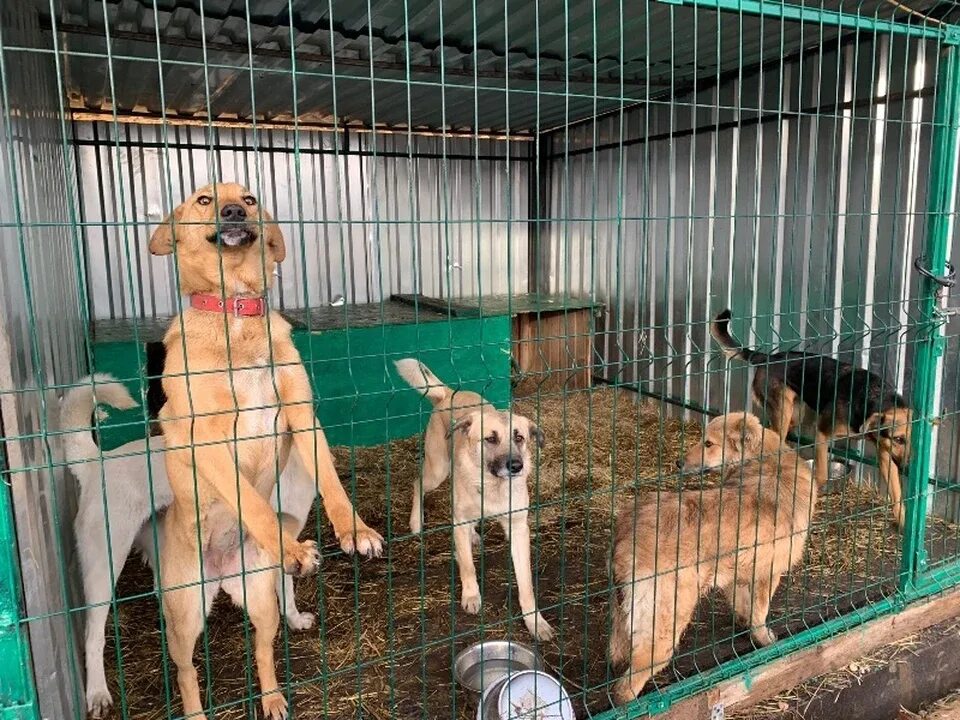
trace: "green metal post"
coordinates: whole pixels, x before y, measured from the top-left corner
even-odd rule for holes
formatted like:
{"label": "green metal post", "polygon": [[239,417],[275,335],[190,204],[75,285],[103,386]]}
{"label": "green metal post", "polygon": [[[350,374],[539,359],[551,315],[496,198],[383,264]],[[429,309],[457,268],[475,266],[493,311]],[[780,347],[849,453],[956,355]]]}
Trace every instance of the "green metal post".
{"label": "green metal post", "polygon": [[897,35],[923,39],[930,39],[949,44],[960,43],[960,34],[956,26],[930,23],[913,23],[888,19],[879,13],[863,14],[826,9],[821,4],[781,2],[777,0],[659,0],[668,4],[683,5],[747,15],[759,16],[788,21],[809,23],[814,26],[834,27],[880,34]]}
{"label": "green metal post", "polygon": [[[938,362],[944,351],[943,320],[938,308],[940,286],[931,278],[921,277],[919,300],[921,322],[915,349],[914,378],[912,401],[914,413],[910,470],[905,492],[906,518],[901,566],[901,590],[915,589],[919,574],[926,569],[925,546],[927,487],[930,469],[933,417]],[[942,51],[937,80],[928,207],[928,229],[923,262],[933,275],[943,275],[954,227],[954,212],[958,178],[958,151],[960,147],[960,62],[957,46],[945,46]]]}
{"label": "green metal post", "polygon": [[39,716],[26,627],[21,622],[21,597],[17,547],[15,536],[9,484],[4,454],[0,451],[0,476],[4,477],[4,482],[0,482],[0,720],[38,720]]}

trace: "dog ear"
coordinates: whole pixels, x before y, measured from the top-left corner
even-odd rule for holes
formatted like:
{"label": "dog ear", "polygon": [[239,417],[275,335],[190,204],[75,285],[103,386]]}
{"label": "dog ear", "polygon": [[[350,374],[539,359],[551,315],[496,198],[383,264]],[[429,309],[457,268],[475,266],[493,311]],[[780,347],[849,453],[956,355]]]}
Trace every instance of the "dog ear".
{"label": "dog ear", "polygon": [[183,215],[183,205],[180,205],[163,219],[161,223],[154,231],[149,241],[148,249],[151,254],[158,256],[170,255],[173,251],[174,239],[174,224],[179,223]]}
{"label": "dog ear", "polygon": [[538,425],[534,424],[531,422],[529,426],[529,435],[535,439],[538,448],[542,449],[545,444],[545,435]]}
{"label": "dog ear", "polygon": [[457,422],[453,423],[448,429],[446,435],[447,439],[451,439],[455,431],[459,430],[466,434],[472,425],[474,418],[474,414],[470,414],[460,418]]}
{"label": "dog ear", "polygon": [[273,254],[273,260],[277,263],[282,262],[286,256],[285,240],[279,225],[266,210],[261,210],[262,216],[264,238],[267,246]]}
{"label": "dog ear", "polygon": [[732,432],[734,443],[741,453],[748,456],[755,456],[760,454],[763,446],[763,427],[757,417],[749,413],[743,413],[741,417],[728,427],[728,432]]}
{"label": "dog ear", "polygon": [[885,424],[885,420],[884,413],[878,412],[870,415],[864,422],[861,428],[862,432],[867,435],[876,436],[880,427]]}

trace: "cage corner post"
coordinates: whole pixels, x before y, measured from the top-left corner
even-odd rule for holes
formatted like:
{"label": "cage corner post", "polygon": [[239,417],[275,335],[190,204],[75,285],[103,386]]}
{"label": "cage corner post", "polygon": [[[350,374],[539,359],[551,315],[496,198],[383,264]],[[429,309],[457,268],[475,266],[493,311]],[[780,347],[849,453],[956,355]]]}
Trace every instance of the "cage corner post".
{"label": "cage corner post", "polygon": [[[33,677],[27,629],[21,621],[21,600],[18,557],[9,484],[5,479],[0,484],[0,720],[40,720]],[[0,447],[0,475],[6,476],[7,467],[4,453]]]}
{"label": "cage corner post", "polygon": [[928,225],[923,249],[916,263],[926,271],[919,276],[918,300],[919,322],[915,353],[911,403],[914,415],[911,442],[911,459],[904,498],[906,512],[899,588],[908,598],[939,587],[937,578],[924,578],[927,564],[925,546],[927,501],[933,443],[933,426],[937,419],[935,393],[944,350],[943,317],[940,311],[942,285],[936,281],[944,273],[954,228],[954,216],[960,168],[960,51],[956,27],[944,33],[944,42],[937,73],[928,206]]}
{"label": "cage corner post", "polygon": [[530,151],[528,177],[528,291],[531,295],[548,295],[551,289],[550,246],[551,240],[546,227],[550,210],[549,200],[550,160],[543,157],[543,148],[552,146],[549,135],[538,128],[535,141],[528,144]]}

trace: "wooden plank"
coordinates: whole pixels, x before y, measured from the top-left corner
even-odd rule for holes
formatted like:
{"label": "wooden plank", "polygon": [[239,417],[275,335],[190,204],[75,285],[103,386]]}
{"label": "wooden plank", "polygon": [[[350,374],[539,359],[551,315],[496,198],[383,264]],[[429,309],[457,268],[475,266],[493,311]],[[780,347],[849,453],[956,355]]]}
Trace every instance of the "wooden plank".
{"label": "wooden plank", "polygon": [[522,314],[514,319],[513,329],[514,357],[521,372],[525,377],[514,393],[518,396],[528,395],[538,391],[580,390],[591,387],[592,311],[588,309],[535,314]]}
{"label": "wooden plank", "polygon": [[724,682],[705,692],[677,703],[659,717],[669,720],[684,720],[695,717],[709,717],[709,709],[721,702],[726,712],[745,708],[772,697],[809,679],[838,669],[884,645],[894,642],[951,618],[960,615],[960,588],[945,594],[911,606],[897,614],[881,618],[846,632],[812,647],[794,653],[750,673],[747,678],[739,677]]}

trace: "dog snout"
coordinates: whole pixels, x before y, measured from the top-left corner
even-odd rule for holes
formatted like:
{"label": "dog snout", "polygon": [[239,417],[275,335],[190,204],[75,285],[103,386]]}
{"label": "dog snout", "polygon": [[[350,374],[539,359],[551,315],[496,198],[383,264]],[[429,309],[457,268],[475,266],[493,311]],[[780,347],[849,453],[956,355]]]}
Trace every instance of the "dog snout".
{"label": "dog snout", "polygon": [[232,203],[222,207],[220,211],[220,217],[225,222],[242,222],[246,220],[246,210],[240,204]]}
{"label": "dog snout", "polygon": [[509,471],[513,474],[519,474],[523,469],[524,465],[522,459],[514,457],[510,458],[507,464]]}

